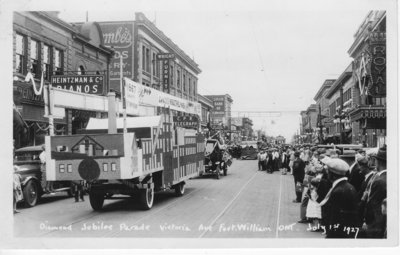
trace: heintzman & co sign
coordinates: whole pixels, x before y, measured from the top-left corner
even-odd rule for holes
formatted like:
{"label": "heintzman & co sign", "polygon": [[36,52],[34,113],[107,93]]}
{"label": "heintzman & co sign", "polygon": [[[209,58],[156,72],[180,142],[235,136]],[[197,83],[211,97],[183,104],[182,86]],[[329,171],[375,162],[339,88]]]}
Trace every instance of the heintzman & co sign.
{"label": "heintzman & co sign", "polygon": [[63,89],[82,93],[91,94],[95,94],[99,95],[104,93],[104,75],[56,75],[51,78],[52,87],[55,87]]}

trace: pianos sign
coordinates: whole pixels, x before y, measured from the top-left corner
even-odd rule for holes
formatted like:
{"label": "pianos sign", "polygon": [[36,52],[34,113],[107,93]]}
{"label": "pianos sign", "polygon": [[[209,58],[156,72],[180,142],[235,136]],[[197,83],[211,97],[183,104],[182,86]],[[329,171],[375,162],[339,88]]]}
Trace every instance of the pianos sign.
{"label": "pianos sign", "polygon": [[56,75],[51,77],[51,81],[52,87],[54,87],[71,91],[83,93],[88,94],[94,94],[98,95],[103,94],[104,86],[104,75]]}

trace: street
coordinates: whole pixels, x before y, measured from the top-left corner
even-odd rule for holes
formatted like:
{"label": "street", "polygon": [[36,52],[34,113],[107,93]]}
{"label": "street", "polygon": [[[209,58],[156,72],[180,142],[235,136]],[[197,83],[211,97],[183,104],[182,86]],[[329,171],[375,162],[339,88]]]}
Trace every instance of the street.
{"label": "street", "polygon": [[153,209],[146,211],[141,211],[134,200],[106,200],[102,212],[93,211],[86,195],[84,202],[75,203],[74,198],[68,198],[66,194],[48,195],[44,196],[37,206],[30,208],[19,207],[20,213],[14,215],[14,237],[127,237],[144,238],[148,237],[199,238],[321,238],[325,237],[319,232],[311,232],[307,231],[308,224],[298,224],[300,203],[291,203],[295,196],[293,179],[293,175],[281,175],[278,171],[271,174],[261,171],[257,171],[257,160],[235,160],[229,169],[227,176],[223,176],[218,180],[211,176],[198,177],[187,181],[185,194],[181,197],[176,197],[173,190],[156,193]]}

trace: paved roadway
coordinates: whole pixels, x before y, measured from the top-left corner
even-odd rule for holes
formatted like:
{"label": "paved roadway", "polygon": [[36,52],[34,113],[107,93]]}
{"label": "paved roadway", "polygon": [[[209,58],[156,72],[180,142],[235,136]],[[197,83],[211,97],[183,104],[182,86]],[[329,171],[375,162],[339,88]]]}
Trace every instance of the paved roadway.
{"label": "paved roadway", "polygon": [[150,211],[142,211],[133,200],[106,200],[103,212],[95,212],[91,209],[87,196],[85,202],[75,203],[73,198],[67,198],[64,194],[43,197],[42,201],[34,208],[19,208],[20,212],[14,216],[14,237],[153,237],[210,238],[324,238],[321,233],[310,232],[306,230],[309,225],[297,223],[299,215],[299,204],[292,203],[294,196],[294,184],[292,175],[282,175],[277,172],[269,174],[257,170],[257,161],[251,160],[246,161],[236,160],[229,169],[227,176],[223,176],[218,180],[211,176],[205,176],[192,179],[187,182],[185,196],[175,198],[173,190],[157,193],[153,207]]}

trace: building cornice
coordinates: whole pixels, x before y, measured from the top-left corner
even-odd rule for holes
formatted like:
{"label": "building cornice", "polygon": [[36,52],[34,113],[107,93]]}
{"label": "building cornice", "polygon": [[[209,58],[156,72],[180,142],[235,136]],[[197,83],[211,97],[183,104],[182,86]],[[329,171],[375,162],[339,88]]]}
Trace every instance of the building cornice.
{"label": "building cornice", "polygon": [[199,94],[198,95],[198,102],[206,105],[210,107],[211,108],[213,108],[213,103],[211,99],[210,101],[210,99],[203,96]]}
{"label": "building cornice", "polygon": [[333,84],[326,94],[325,98],[330,99],[339,88],[344,85],[345,82],[351,78],[353,74],[352,71],[352,63],[350,63],[348,67],[345,70]]}
{"label": "building cornice", "polygon": [[324,93],[325,89],[329,89],[332,85],[334,83],[335,79],[328,79],[326,80],[325,80],[323,84],[320,88],[316,94],[313,99],[315,100],[313,101],[318,101],[318,99],[320,99],[323,95],[323,91]]}

